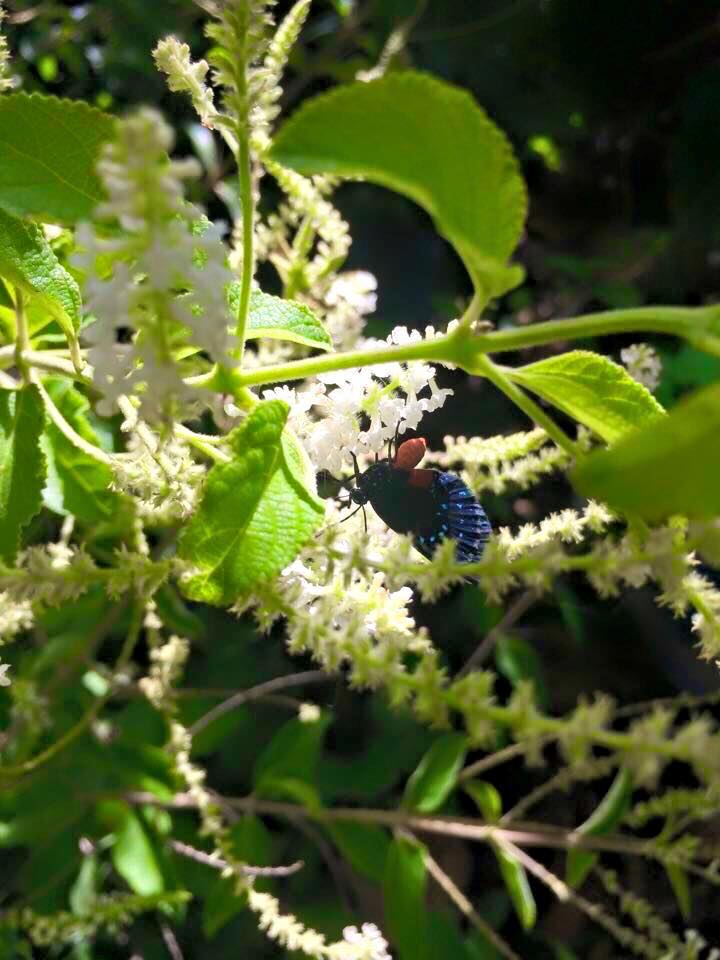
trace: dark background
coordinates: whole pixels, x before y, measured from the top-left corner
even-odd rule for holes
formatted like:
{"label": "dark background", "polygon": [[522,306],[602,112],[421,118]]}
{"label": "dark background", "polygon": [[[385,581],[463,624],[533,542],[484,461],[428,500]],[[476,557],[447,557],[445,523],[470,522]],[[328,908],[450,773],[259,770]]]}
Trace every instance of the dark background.
{"label": "dark background", "polygon": [[[512,141],[530,187],[530,217],[517,257],[527,270],[527,282],[492,307],[490,319],[499,324],[525,323],[600,309],[653,303],[700,304],[716,300],[720,273],[720,18],[715,0],[429,0],[423,11],[407,0],[363,1],[344,19],[330,0],[317,0],[291,65],[285,96],[287,108],[375,63],[390,31],[415,16],[407,46],[394,65],[423,69],[469,89]],[[168,92],[149,55],[158,39],[171,32],[190,43],[195,58],[204,54],[203,10],[189,0],[27,4],[9,1],[8,38],[24,88],[84,99],[118,114],[139,103],[158,104],[178,130],[178,154],[199,152],[207,173],[195,196],[215,218],[229,216],[215,189],[231,168],[226,157],[201,148],[188,99]],[[603,689],[623,704],[684,691],[705,694],[718,688],[716,669],[697,662],[687,622],[673,620],[644,590],[602,603],[581,580],[567,580],[527,614],[514,632],[522,655],[509,667],[498,662],[503,695],[521,670],[538,681],[544,706],[555,713],[571,709],[579,695]],[[336,199],[355,237],[347,266],[371,270],[379,280],[379,305],[369,331],[384,336],[395,325],[438,326],[457,315],[470,290],[462,268],[423,212],[402,198],[366,184],[341,187]],[[381,698],[363,697],[331,683],[306,694],[335,708],[320,775],[327,798],[376,806],[397,803],[398,788],[429,741],[429,735],[404,716],[390,715]],[[511,916],[490,854],[446,842],[432,846],[436,855],[523,956],[619,957],[606,935],[538,890],[545,916],[532,935],[524,936]],[[303,874],[280,889],[302,918],[335,932],[356,917],[381,919],[379,894],[341,865],[318,837],[290,834],[280,823],[271,823],[279,861],[291,850],[309,863]],[[260,639],[246,622],[203,613],[188,685],[241,687],[304,665],[282,653],[282,631]],[[225,793],[243,793],[252,759],[287,715],[269,705],[242,712],[202,748],[212,784]],[[426,424],[429,440],[438,447],[444,434],[489,435],[527,428],[527,421],[482,380],[445,374],[457,395]],[[465,588],[416,615],[429,626],[451,669],[458,669],[502,611],[487,606],[474,588]],[[201,919],[192,909],[179,937],[186,957],[271,957],[279,953],[256,934],[246,913],[232,919],[205,948],[200,941]],[[654,338],[665,364],[658,398],[668,406],[687,390],[719,377],[720,362],[672,341]],[[496,526],[534,520],[575,501],[570,487],[556,478],[531,493],[488,498],[485,506]],[[607,784],[602,782],[550,797],[532,816],[570,827],[588,815]],[[678,919],[671,891],[660,871],[634,862],[623,876],[628,885],[651,900],[672,923]],[[493,777],[508,806],[538,781],[539,774],[511,764]],[[692,922],[708,936],[720,935],[713,892],[697,893]],[[138,923],[131,946],[149,959],[166,955],[155,931]],[[617,359],[621,348],[638,338],[613,338],[586,344]],[[509,360],[523,362],[543,355],[537,349]],[[572,944],[576,954],[558,954],[556,943]],[[262,284],[272,290],[273,276],[263,269]],[[547,856],[544,862],[562,871],[561,859]],[[130,955],[107,946],[106,957]],[[187,710],[199,714],[207,706],[197,702]],[[477,945],[477,958],[494,955]]]}

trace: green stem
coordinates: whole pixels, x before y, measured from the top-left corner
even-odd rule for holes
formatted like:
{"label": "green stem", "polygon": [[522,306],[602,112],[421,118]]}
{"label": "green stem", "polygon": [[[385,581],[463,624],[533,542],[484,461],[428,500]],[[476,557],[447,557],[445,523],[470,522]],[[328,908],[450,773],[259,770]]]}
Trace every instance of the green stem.
{"label": "green stem", "polygon": [[102,450],[84,439],[80,434],[78,434],[57,408],[37,375],[33,375],[32,379],[39,390],[47,411],[48,415],[53,423],[69,442],[95,460],[107,466],[112,466],[112,458]]}
{"label": "green stem", "polygon": [[[714,306],[695,308],[654,306],[607,311],[556,320],[520,327],[494,331],[480,336],[467,345],[467,350],[476,353],[494,353],[511,351],[558,341],[589,338],[612,334],[636,332],[650,332],[685,337],[700,347],[716,354],[720,351],[720,306]],[[717,330],[713,334],[712,325],[717,325]]]}
{"label": "green stem", "polygon": [[238,354],[238,364],[242,364],[248,319],[250,298],[254,268],[253,230],[254,226],[254,201],[252,185],[250,148],[247,129],[239,137],[237,155],[240,199],[242,214],[242,248],[243,252],[240,295],[236,331],[239,343]]}
{"label": "green stem", "polygon": [[15,295],[16,339],[14,354],[14,360],[24,383],[29,383],[31,379],[31,370],[24,353],[30,348],[30,339],[26,313],[25,314],[24,295],[21,289],[17,289]]}
{"label": "green stem", "polygon": [[327,354],[241,373],[237,378],[237,382],[243,386],[250,386],[302,379],[322,373],[338,370],[359,368],[387,363],[414,360],[445,362],[454,362],[452,352],[449,348],[453,341],[452,336],[444,336],[431,340],[399,345],[367,348],[336,354]]}
{"label": "green stem", "polygon": [[474,363],[474,372],[485,377],[491,382],[511,400],[553,439],[557,445],[574,457],[577,453],[577,447],[573,440],[526,394],[510,380],[503,370],[493,363],[489,357],[477,356]]}

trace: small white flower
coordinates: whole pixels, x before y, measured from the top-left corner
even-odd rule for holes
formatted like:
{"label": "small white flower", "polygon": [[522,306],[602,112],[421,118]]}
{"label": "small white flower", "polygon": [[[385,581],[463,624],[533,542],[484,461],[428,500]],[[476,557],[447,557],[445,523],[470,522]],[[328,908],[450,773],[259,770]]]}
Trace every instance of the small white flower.
{"label": "small white flower", "polygon": [[646,343],[638,343],[621,350],[621,359],[631,377],[643,385],[652,392],[656,389],[660,381],[662,370],[661,361],[655,349]]}
{"label": "small white flower", "polygon": [[300,704],[298,715],[299,722],[311,724],[319,721],[321,717],[321,709],[315,704],[305,702]]}
{"label": "small white flower", "polygon": [[9,664],[0,664],[0,686],[9,686],[11,682],[10,678],[6,675],[9,668]]}

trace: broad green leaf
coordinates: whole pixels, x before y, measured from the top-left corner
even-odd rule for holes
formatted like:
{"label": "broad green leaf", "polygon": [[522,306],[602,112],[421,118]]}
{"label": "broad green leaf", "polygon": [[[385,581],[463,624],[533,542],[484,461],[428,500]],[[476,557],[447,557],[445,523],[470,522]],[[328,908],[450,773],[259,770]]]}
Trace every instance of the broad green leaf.
{"label": "broad green leaf", "polygon": [[111,849],[111,857],[114,868],[125,881],[133,892],[142,895],[150,895],[162,892],[164,888],[164,882],[157,856],[146,830],[137,814],[124,801],[103,801],[98,808],[101,818],[109,824],[115,836],[115,841]]}
{"label": "broad green leaf", "polygon": [[306,175],[326,173],[341,176],[359,176],[409,197],[431,214],[440,233],[456,248],[473,280],[487,295],[496,295],[518,284],[522,271],[505,266],[522,233],[526,210],[526,190],[509,142],[469,94],[435,78],[411,71],[394,72],[374,82],[346,85],[309,101],[280,129],[271,151],[271,158]]}
{"label": "broad green leaf", "polygon": [[549,698],[547,686],[545,680],[542,661],[533,645],[523,638],[517,635],[505,634],[500,637],[495,647],[495,664],[499,672],[509,680],[514,688],[522,681],[531,681],[538,705],[545,709],[549,708]]}
{"label": "broad green leaf", "polygon": [[600,355],[587,351],[572,351],[508,371],[508,375],[516,382],[527,388],[592,430],[608,443],[614,443],[626,434],[661,419],[664,411],[648,390],[632,378],[623,367]]}
{"label": "broad green leaf", "polygon": [[[110,519],[118,512],[122,499],[110,489],[113,479],[111,469],[78,448],[51,422],[47,426],[45,451],[48,456],[48,467],[56,482],[52,491],[60,496],[60,501],[47,504],[59,512],[72,514],[81,521],[90,524]],[[98,446],[98,441],[86,415],[90,403],[69,381],[58,379],[47,380],[45,385],[51,398],[62,414],[79,435],[93,445]]]}
{"label": "broad green leaf", "polygon": [[619,511],[640,516],[652,522],[659,521],[676,514],[698,517],[718,516],[720,511],[720,386],[716,384],[696,393],[676,406],[667,417],[620,442],[610,450],[592,453],[580,462],[573,474],[573,483],[582,494],[602,500]]}
{"label": "broad green leaf", "polygon": [[493,845],[496,856],[505,885],[517,916],[525,930],[533,929],[537,919],[537,908],[533,893],[530,887],[525,869],[517,859],[498,845]]}
{"label": "broad green leaf", "polygon": [[[627,810],[631,799],[633,786],[632,777],[626,768],[620,768],[606,794],[588,819],[576,829],[577,833],[587,836],[601,836],[609,832],[619,824]],[[598,855],[590,850],[575,849],[568,852],[566,864],[566,881],[570,886],[579,887],[598,859]]]}
{"label": "broad green leaf", "polygon": [[101,186],[94,170],[102,145],[114,135],[115,119],[81,101],[64,100],[49,96],[19,92],[0,97],[0,208],[17,216],[30,216],[48,221],[68,224],[90,217],[94,207],[102,198]]}
{"label": "broad green leaf", "polygon": [[332,823],[328,825],[330,835],[343,856],[357,872],[376,883],[382,882],[390,844],[386,831],[373,825],[348,822]]}
{"label": "broad green leaf", "polygon": [[425,907],[425,895],[427,879],[425,860],[425,848],[417,842],[403,837],[399,837],[393,840],[388,853],[383,885],[384,909],[388,930],[396,947],[399,960],[428,960],[427,924],[427,915]]}
{"label": "broad green leaf", "polygon": [[[248,338],[269,338],[289,341],[313,348],[329,351],[333,349],[332,341],[322,323],[306,305],[293,300],[287,300],[258,291],[251,293],[247,334]],[[233,314],[237,312],[240,293],[240,284],[235,282],[228,289],[228,301]]]}
{"label": "broad green leaf", "polygon": [[408,780],[404,794],[403,806],[408,809],[424,813],[434,812],[442,806],[457,784],[457,777],[463,765],[468,746],[467,738],[460,734],[452,733],[443,736],[434,742]]}
{"label": "broad green leaf", "polygon": [[179,546],[179,557],[195,569],[182,585],[188,598],[218,605],[232,603],[259,583],[276,575],[291,562],[321,522],[324,510],[322,502],[307,487],[308,477],[302,450],[290,435],[282,435],[289,408],[280,401],[269,401],[259,405],[239,428],[231,434],[234,457],[231,463],[215,465],[210,471],[199,508],[182,533]]}
{"label": "broad green leaf", "polygon": [[263,781],[269,778],[281,778],[290,777],[312,783],[320,754],[325,733],[331,718],[325,713],[317,722],[307,723],[294,719],[287,721],[278,731],[265,749],[256,760],[253,773],[253,781],[256,788],[261,788]]}
{"label": "broad green leaf", "polygon": [[269,775],[262,778],[255,791],[261,796],[291,801],[313,811],[319,811],[323,805],[320,795],[316,787],[305,779],[300,779],[296,777],[274,777]]}
{"label": "broad green leaf", "polygon": [[57,320],[71,344],[75,343],[81,320],[81,300],[79,288],[76,282],[60,263],[46,240],[41,228],[35,224],[19,220],[0,209],[0,275],[5,277]]}
{"label": "broad green leaf", "polygon": [[496,787],[488,781],[480,780],[472,780],[463,784],[463,788],[477,805],[484,819],[490,823],[498,821],[502,813],[502,799]]}
{"label": "broad green leaf", "polygon": [[44,408],[38,389],[34,386],[28,386],[17,392],[0,391],[0,558],[12,563],[19,547],[21,530],[40,510],[42,503],[41,495],[45,480],[46,464],[40,445],[40,438],[44,424]]}
{"label": "broad green leaf", "polygon": [[[268,866],[272,865],[273,849],[273,841],[270,833],[262,820],[254,815],[249,814],[244,816],[231,828],[230,835],[233,851],[238,860],[254,866]],[[203,929],[206,936],[211,938],[234,916],[245,906],[245,896],[238,895],[236,879],[218,877],[210,892],[205,900],[203,912]],[[266,882],[259,878],[254,885],[262,890]]]}

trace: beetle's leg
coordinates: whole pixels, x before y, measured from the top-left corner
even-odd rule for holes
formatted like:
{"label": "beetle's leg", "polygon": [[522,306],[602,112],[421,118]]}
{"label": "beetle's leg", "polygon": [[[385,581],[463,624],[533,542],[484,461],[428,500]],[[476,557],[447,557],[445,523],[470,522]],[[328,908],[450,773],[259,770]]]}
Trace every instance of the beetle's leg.
{"label": "beetle's leg", "polygon": [[359,507],[347,516],[342,519],[342,520],[338,522],[341,523],[345,522],[354,516],[359,510],[363,510],[363,514],[364,512],[363,507],[362,503]]}
{"label": "beetle's leg", "polygon": [[363,505],[361,505],[361,507],[363,511],[364,531],[367,536],[368,529],[367,522],[367,515]]}
{"label": "beetle's leg", "polygon": [[358,485],[361,476],[357,457],[354,452],[351,451],[350,454],[353,462],[355,477],[355,481]]}

